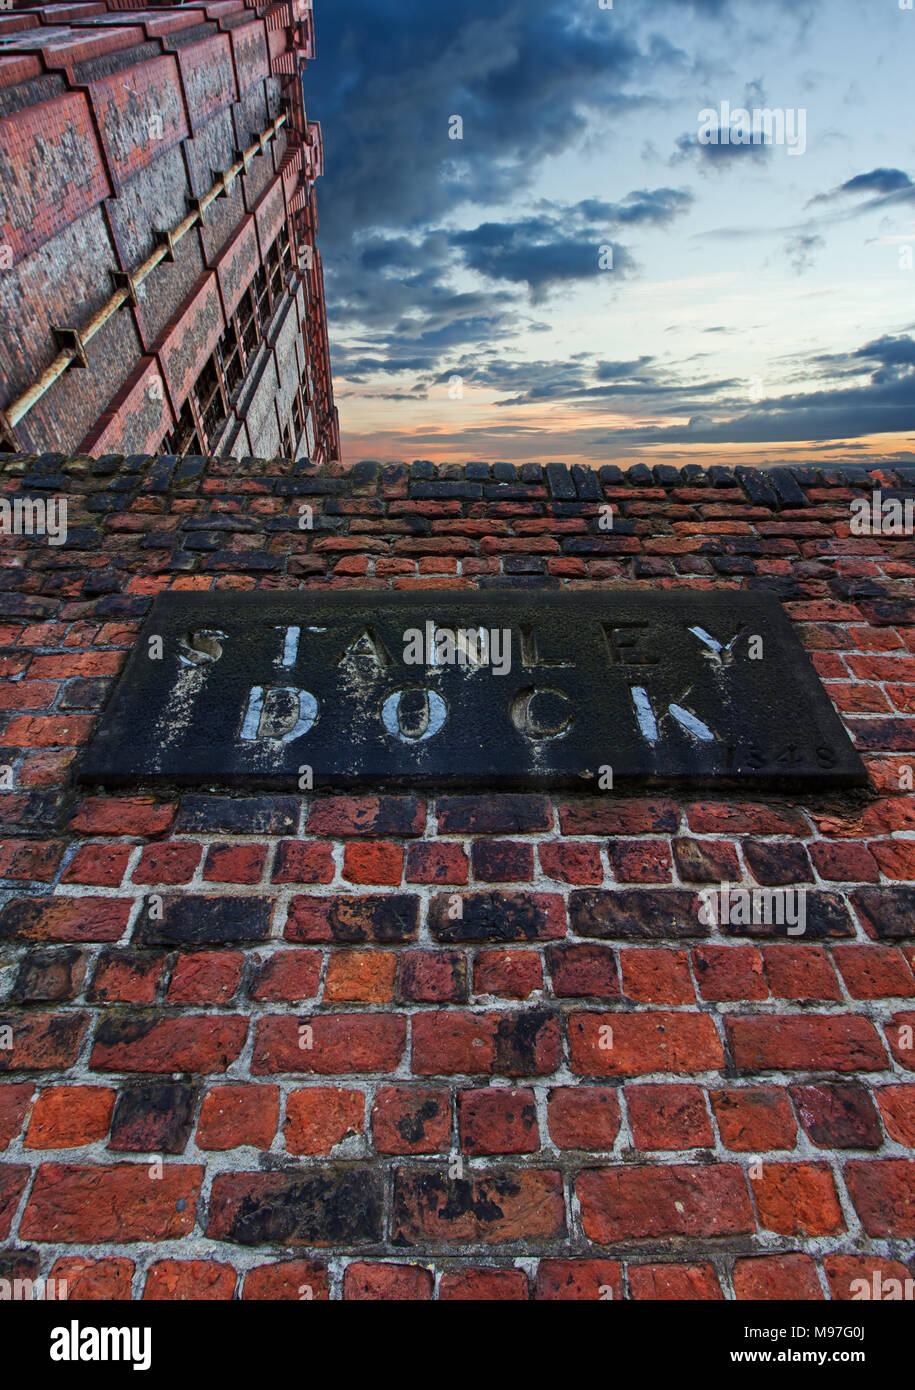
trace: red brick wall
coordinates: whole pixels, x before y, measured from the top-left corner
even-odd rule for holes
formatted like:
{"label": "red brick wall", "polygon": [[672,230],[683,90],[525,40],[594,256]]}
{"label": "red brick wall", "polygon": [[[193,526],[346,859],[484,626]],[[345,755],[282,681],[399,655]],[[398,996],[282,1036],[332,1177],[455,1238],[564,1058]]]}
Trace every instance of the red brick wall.
{"label": "red brick wall", "polygon": [[[347,472],[282,461],[8,458],[0,474],[7,497],[33,489],[69,497],[70,540],[57,549],[36,538],[2,537],[0,761],[11,768],[0,851],[0,1025],[12,1026],[13,1048],[0,1049],[0,1265],[68,1279],[71,1296],[105,1298],[585,1298],[848,1298],[852,1279],[915,1270],[915,887],[915,635],[913,539],[850,535],[849,501],[907,476],[828,473],[714,474],[469,465],[466,469],[360,465]],[[75,784],[80,754],[153,596],[164,589],[541,587],[759,587],[778,594],[869,767],[869,790],[823,797],[647,793],[485,795],[184,792],[107,794]],[[789,941],[760,926],[731,936],[699,922],[697,893],[719,881],[806,888],[810,931]],[[596,526],[604,502],[618,509],[612,534]],[[301,504],[315,508],[315,530],[298,529]],[[149,918],[150,894],[162,895],[162,920]]]}

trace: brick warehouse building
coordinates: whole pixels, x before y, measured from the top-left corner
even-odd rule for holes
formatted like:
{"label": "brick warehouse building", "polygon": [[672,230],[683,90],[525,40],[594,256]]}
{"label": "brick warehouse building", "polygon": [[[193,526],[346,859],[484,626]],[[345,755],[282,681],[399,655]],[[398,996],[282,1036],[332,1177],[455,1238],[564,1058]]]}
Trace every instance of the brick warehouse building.
{"label": "brick warehouse building", "polygon": [[0,432],[5,449],[146,453],[339,457],[339,430],[333,401],[314,188],[323,160],[320,126],[306,116],[302,73],[314,50],[311,0],[258,4],[254,0],[144,7],[134,0],[91,0],[85,3],[22,7],[0,16],[0,314],[6,327],[0,343]]}
{"label": "brick warehouse building", "polygon": [[[915,1274],[915,801],[915,623],[912,537],[853,534],[849,506],[878,487],[912,497],[911,475],[842,470],[567,469],[560,465],[342,466],[214,458],[191,470],[170,458],[39,455],[2,461],[3,496],[67,496],[70,534],[55,548],[38,536],[4,536],[0,624],[4,777],[0,959],[0,1228],[4,1277],[55,1277],[77,1298],[318,1299],[849,1299],[857,1279],[905,1280]],[[164,591],[428,591],[573,590],[764,589],[777,596],[869,771],[867,788],[803,794],[649,788],[582,793],[457,793],[428,788],[119,788],[79,781],[82,753],[154,596]],[[718,883],[806,888],[809,932],[790,939],[771,928],[703,926],[696,894]],[[165,903],[158,936],[143,927],[151,894]],[[311,532],[296,525],[302,500],[315,508]],[[611,535],[598,526],[607,502],[618,510]],[[617,1042],[604,1052],[597,1038],[609,1019]],[[456,894],[465,908],[456,922],[441,906]]]}

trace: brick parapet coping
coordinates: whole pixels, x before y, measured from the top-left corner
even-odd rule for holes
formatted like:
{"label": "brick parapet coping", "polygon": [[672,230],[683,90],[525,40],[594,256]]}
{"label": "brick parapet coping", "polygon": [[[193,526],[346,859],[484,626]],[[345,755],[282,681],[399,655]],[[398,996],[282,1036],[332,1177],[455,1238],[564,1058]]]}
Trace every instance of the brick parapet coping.
{"label": "brick parapet coping", "polygon": [[[915,1266],[915,806],[910,788],[915,756],[915,547],[911,536],[855,535],[848,524],[854,498],[912,488],[912,469],[568,469],[561,464],[329,465],[258,459],[3,457],[3,497],[67,496],[68,541],[57,548],[38,536],[0,535],[0,758],[13,780],[0,794],[0,1027],[11,1025],[13,1048],[0,1048],[0,1275],[64,1277],[73,1297],[607,1297],[848,1298],[854,1278],[911,1278]],[[753,794],[483,795],[175,792],[111,794],[75,783],[79,757],[154,595],[164,589],[612,587],[761,587],[778,595],[870,770],[867,791],[808,798]],[[759,925],[731,932],[699,922],[698,892],[719,882],[806,890],[809,932],[792,940]],[[147,921],[151,893],[163,897],[162,924]],[[603,504],[614,506],[612,531],[599,526]]]}

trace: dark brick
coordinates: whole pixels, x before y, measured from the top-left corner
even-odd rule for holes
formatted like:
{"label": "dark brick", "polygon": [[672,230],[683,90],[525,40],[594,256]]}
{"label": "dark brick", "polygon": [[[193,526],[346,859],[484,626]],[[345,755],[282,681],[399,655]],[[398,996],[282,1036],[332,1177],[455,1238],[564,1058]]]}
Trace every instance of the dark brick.
{"label": "dark brick", "polygon": [[52,951],[29,951],[21,962],[12,994],[12,999],[21,1004],[55,1002],[73,998],[80,986],[85,970],[85,964],[81,952],[74,948],[64,948]]}
{"label": "dark brick", "polygon": [[706,841],[683,837],[673,840],[673,848],[679,876],[688,882],[716,882],[733,881],[741,877],[735,848],[728,841]]}
{"label": "dark brick", "polygon": [[163,894],[162,919],[152,917],[148,910],[141,909],[134,931],[134,940],[138,945],[221,944],[245,941],[262,941],[268,938],[273,899],[263,897],[207,897],[190,894]]}
{"label": "dark brick", "polygon": [[915,939],[915,886],[894,886],[864,887],[855,890],[851,895],[851,901],[868,934],[877,940],[901,940]]}
{"label": "dark brick", "polygon": [[[829,891],[811,890],[797,890],[805,893],[805,910],[806,916],[804,932],[796,934],[793,939],[815,940],[840,937],[845,938],[854,936],[855,932],[847,906],[841,894]],[[761,921],[754,923],[722,923],[720,929],[725,935],[746,936],[757,938],[778,938],[787,937],[787,926],[774,920],[769,922]],[[774,918],[778,912],[775,903],[771,903],[769,913]]]}
{"label": "dark brick", "polygon": [[272,796],[235,798],[200,796],[183,796],[174,828],[181,833],[218,833],[287,835],[297,829],[301,801],[296,797]]}
{"label": "dark brick", "polygon": [[809,859],[804,846],[778,842],[763,842],[745,841],[742,845],[744,856],[752,873],[758,882],[765,885],[783,885],[813,881],[813,877]]}
{"label": "dark brick", "polygon": [[549,830],[552,825],[553,814],[550,800],[543,796],[503,794],[484,797],[472,796],[441,797],[436,803],[439,831],[444,834],[481,834],[526,833]]}
{"label": "dark brick", "polygon": [[[494,893],[455,893],[436,896],[429,905],[429,926],[434,939],[441,942],[485,941],[502,942],[554,939],[564,936],[566,931],[564,903],[560,894]],[[459,907],[461,915],[454,915]]]}
{"label": "dark brick", "polygon": [[115,1151],[179,1154],[184,1151],[193,1126],[197,1095],[195,1089],[186,1085],[162,1083],[122,1089],[117,1096],[108,1147]]}
{"label": "dark brick", "polygon": [[209,1204],[208,1238],[250,1246],[357,1246],[379,1243],[383,1232],[383,1173],[364,1167],[344,1169],[316,1168],[278,1173],[227,1173],[216,1176]]}
{"label": "dark brick", "polygon": [[882,1132],[873,1100],[864,1088],[851,1084],[792,1086],[790,1092],[803,1127],[814,1144],[819,1148],[832,1149],[858,1148],[877,1149],[882,1145]]}
{"label": "dark brick", "polygon": [[552,979],[553,993],[560,997],[590,998],[619,996],[620,988],[615,955],[610,947],[589,944],[564,943],[547,946],[546,951],[547,965]]}
{"label": "dark brick", "polygon": [[440,1169],[400,1169],[395,1173],[392,1221],[392,1244],[400,1247],[441,1242],[500,1244],[522,1241],[543,1241],[561,1237],[565,1230],[565,1214],[560,1173],[537,1169],[517,1170],[504,1169],[453,1180]]}
{"label": "dark brick", "polygon": [[417,939],[419,923],[419,897],[407,894],[369,894],[362,896],[296,896],[291,901],[284,933],[286,939],[299,942],[327,942],[336,941],[349,943],[411,941]]}
{"label": "dark brick", "polygon": [[483,882],[529,881],[533,876],[533,847],[530,843],[490,840],[483,840],[474,842],[472,849],[472,865],[475,878]]}
{"label": "dark brick", "polygon": [[603,938],[642,938],[664,940],[706,935],[707,928],[699,921],[699,905],[697,895],[685,890],[661,890],[627,889],[612,891],[583,889],[572,891],[569,898],[569,920],[572,931],[579,936]]}

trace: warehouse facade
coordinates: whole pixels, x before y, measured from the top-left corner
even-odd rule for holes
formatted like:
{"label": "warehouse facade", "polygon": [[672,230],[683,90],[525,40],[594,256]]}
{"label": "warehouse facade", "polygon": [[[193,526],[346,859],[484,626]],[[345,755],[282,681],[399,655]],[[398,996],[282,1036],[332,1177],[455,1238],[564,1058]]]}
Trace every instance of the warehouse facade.
{"label": "warehouse facade", "polygon": [[124,454],[306,456],[318,461],[339,458],[339,430],[333,400],[314,187],[323,167],[321,128],[305,113],[303,72],[314,51],[311,0],[257,5],[251,0],[144,8],[119,0],[22,8],[0,17],[0,312],[7,327],[0,345],[0,425],[5,449]]}

